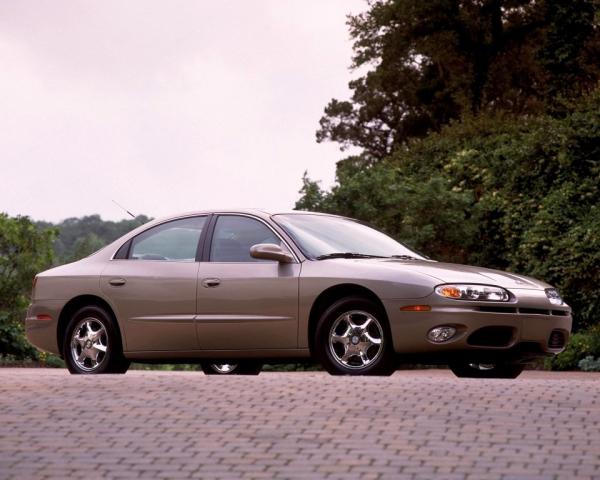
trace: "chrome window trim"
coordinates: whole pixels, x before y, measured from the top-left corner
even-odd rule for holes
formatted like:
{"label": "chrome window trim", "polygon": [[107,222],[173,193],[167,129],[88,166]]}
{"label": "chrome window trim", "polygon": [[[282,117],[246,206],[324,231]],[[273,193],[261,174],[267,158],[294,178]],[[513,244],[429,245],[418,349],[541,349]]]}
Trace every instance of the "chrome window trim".
{"label": "chrome window trim", "polygon": [[[290,246],[288,241],[279,234],[270,224],[263,219],[257,216],[245,213],[226,212],[222,213],[216,212],[212,212],[217,218],[215,221],[215,228],[218,221],[218,217],[223,216],[240,216],[250,218],[258,221],[262,223],[280,239],[286,247],[289,253],[294,257],[295,263],[302,263],[294,250]],[[209,258],[206,263],[231,264],[249,264],[260,263],[267,264],[263,262],[212,262],[210,259],[210,251],[212,247],[212,242],[214,235],[214,228],[210,239],[209,249]]]}
{"label": "chrome window trim", "polygon": [[[140,232],[134,235],[129,237],[117,247],[111,256],[109,261],[118,260],[131,260],[130,258],[122,259],[115,259],[114,256],[116,255],[123,245],[137,237],[154,228],[174,221],[186,219],[191,218],[195,218],[206,217],[206,225],[207,227],[210,220],[211,213],[207,213],[197,214],[192,213],[163,220],[158,223],[153,224],[147,228]],[[177,260],[173,260],[168,262],[191,263],[201,263],[196,260],[192,262]],[[166,260],[142,260],[145,261],[163,262]]]}

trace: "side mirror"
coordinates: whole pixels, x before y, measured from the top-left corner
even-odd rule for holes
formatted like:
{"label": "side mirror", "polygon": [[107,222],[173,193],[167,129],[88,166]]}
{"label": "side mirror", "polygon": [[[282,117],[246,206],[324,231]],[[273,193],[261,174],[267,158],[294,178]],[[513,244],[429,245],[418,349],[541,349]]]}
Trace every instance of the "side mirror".
{"label": "side mirror", "polygon": [[250,248],[250,256],[254,258],[268,260],[272,260],[277,261],[281,263],[293,263],[294,259],[292,255],[283,250],[279,245],[273,244],[256,244]]}

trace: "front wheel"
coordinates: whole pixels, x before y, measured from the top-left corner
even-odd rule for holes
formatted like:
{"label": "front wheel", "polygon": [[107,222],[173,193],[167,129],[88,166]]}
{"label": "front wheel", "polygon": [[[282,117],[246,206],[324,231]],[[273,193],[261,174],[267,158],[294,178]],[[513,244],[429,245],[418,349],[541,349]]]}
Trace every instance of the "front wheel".
{"label": "front wheel", "polygon": [[130,363],[123,355],[119,332],[111,317],[103,308],[96,306],[86,306],[77,311],[72,317],[67,327],[63,341],[63,351],[65,362],[69,371],[74,374],[126,373]]}
{"label": "front wheel", "polygon": [[203,372],[207,375],[258,375],[262,369],[262,364],[253,362],[230,363],[203,362],[201,365]]}
{"label": "front wheel", "polygon": [[488,378],[511,379],[517,378],[521,374],[524,369],[524,365],[520,364],[502,363],[490,364],[461,362],[448,365],[455,375],[460,378]]}
{"label": "front wheel", "polygon": [[322,365],[330,373],[336,375],[391,375],[395,370],[394,353],[391,338],[391,334],[385,313],[379,305],[367,299],[359,297],[347,297],[336,302],[323,313],[316,328],[315,349]]}

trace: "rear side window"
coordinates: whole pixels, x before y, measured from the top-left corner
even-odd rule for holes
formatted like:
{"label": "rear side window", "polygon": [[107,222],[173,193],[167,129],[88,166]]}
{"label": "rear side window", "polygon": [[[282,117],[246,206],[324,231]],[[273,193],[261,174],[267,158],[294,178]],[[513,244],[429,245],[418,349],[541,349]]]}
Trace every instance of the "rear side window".
{"label": "rear side window", "polygon": [[132,241],[129,255],[130,259],[146,260],[195,262],[199,240],[207,218],[203,216],[186,218],[165,223],[152,228],[135,237]]}
{"label": "rear side window", "polygon": [[122,245],[116,253],[113,258],[116,259],[127,259],[128,257],[129,248],[132,240],[128,240],[125,244]]}
{"label": "rear side window", "polygon": [[210,261],[215,262],[269,262],[269,260],[264,260],[256,259],[250,256],[250,248],[254,245],[262,243],[267,243],[281,245],[281,240],[265,225],[259,221],[248,217],[228,215],[218,217],[215,227],[210,252]]}

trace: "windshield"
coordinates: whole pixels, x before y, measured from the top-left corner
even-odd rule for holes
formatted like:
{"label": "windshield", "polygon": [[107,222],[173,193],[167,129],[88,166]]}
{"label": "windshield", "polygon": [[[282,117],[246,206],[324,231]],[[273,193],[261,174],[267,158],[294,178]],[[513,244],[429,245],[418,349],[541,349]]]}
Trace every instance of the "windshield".
{"label": "windshield", "polygon": [[425,257],[413,251],[386,235],[355,220],[327,215],[303,214],[280,214],[272,217],[296,243],[306,256],[313,259],[332,257],[337,256],[331,254],[345,254],[350,257],[352,253],[368,257],[411,257],[417,259],[425,259]]}

